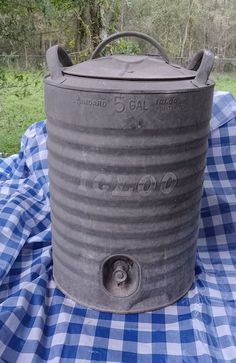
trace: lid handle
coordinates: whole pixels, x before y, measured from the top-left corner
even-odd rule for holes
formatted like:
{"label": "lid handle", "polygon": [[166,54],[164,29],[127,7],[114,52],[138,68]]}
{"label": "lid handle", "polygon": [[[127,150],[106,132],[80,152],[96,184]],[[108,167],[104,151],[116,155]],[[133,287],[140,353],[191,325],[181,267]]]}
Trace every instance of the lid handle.
{"label": "lid handle", "polygon": [[63,67],[71,66],[72,62],[69,56],[65,51],[65,50],[57,45],[56,45],[49,48],[46,53],[46,59],[51,79],[52,79],[58,82],[62,82],[64,79],[63,72]]}
{"label": "lid handle", "polygon": [[193,84],[199,87],[204,86],[206,85],[214,64],[215,57],[214,54],[209,50],[206,49],[199,51],[193,58],[190,62],[187,68],[191,70],[197,71],[196,75],[193,81],[192,82]]}
{"label": "lid handle", "polygon": [[159,52],[162,57],[165,61],[165,62],[169,64],[170,62],[168,57],[165,51],[161,45],[153,38],[147,35],[140,32],[130,31],[126,31],[122,32],[119,32],[112,35],[107,38],[100,43],[94,51],[90,59],[94,59],[99,57],[99,53],[104,49],[107,44],[119,38],[124,37],[136,37],[145,40],[155,47]]}

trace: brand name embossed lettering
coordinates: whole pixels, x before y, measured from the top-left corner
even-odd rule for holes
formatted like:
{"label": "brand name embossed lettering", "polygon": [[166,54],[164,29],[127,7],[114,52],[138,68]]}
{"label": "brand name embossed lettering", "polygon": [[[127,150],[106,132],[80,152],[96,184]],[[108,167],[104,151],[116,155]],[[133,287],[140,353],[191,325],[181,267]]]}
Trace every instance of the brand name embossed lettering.
{"label": "brand name embossed lettering", "polygon": [[107,102],[105,100],[97,99],[98,100],[94,99],[83,99],[79,97],[78,97],[76,101],[78,105],[82,105],[96,107],[101,107],[103,108],[107,106]]}

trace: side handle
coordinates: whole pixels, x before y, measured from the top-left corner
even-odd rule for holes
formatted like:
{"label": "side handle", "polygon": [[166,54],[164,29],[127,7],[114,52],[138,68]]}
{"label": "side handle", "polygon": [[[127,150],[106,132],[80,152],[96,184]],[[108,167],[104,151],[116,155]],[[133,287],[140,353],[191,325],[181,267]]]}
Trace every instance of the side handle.
{"label": "side handle", "polygon": [[70,57],[69,56],[65,51],[65,50],[57,45],[56,45],[49,48],[46,53],[46,59],[49,72],[51,79],[58,83],[61,83],[65,79],[63,73],[63,67],[65,67],[72,66],[72,62]]}
{"label": "side handle", "polygon": [[196,76],[192,82],[192,83],[198,87],[202,87],[206,85],[213,67],[215,58],[214,54],[209,50],[204,49],[204,50],[199,51],[193,58],[189,64],[188,69],[192,70],[197,71]]}

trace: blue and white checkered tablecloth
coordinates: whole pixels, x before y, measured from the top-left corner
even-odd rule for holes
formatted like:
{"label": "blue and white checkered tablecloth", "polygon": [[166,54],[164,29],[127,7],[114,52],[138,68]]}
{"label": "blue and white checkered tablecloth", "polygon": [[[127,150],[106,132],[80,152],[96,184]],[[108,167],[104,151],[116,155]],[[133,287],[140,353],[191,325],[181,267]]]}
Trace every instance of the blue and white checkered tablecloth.
{"label": "blue and white checkered tablecloth", "polygon": [[51,235],[46,140],[47,136],[45,122],[38,122],[28,129],[22,139],[20,154],[0,160],[0,361],[13,363],[62,362],[74,362],[171,363],[211,363],[236,362],[236,193],[236,102],[230,93],[215,93],[203,197],[196,266],[196,279],[189,293],[174,305],[149,313],[123,315],[100,312],[80,306],[65,296],[56,287],[52,277]]}

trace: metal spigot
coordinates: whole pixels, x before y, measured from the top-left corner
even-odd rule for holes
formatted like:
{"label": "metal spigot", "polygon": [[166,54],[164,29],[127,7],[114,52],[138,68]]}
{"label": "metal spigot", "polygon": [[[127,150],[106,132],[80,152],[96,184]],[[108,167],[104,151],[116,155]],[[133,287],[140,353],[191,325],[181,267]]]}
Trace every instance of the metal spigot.
{"label": "metal spigot", "polygon": [[113,270],[112,277],[115,282],[119,285],[127,280],[128,276],[127,272],[129,268],[126,262],[121,260],[117,260],[113,265]]}

